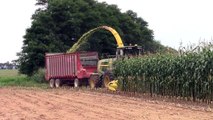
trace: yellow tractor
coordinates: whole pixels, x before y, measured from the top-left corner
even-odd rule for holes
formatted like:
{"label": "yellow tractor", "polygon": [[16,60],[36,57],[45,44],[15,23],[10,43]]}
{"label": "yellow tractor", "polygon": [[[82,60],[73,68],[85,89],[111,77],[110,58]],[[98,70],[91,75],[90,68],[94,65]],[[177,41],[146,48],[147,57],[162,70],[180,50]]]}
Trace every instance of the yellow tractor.
{"label": "yellow tractor", "polygon": [[101,26],[91,30],[86,33],[74,44],[70,50],[68,50],[68,53],[75,52],[80,47],[82,43],[86,42],[86,39],[97,30],[102,29],[110,31],[113,35],[117,43],[117,45],[116,56],[113,58],[108,58],[102,59],[98,61],[97,69],[97,73],[93,73],[90,77],[89,80],[89,84],[91,88],[101,87],[105,87],[111,89],[109,90],[115,91],[117,88],[118,81],[116,80],[114,80],[113,71],[112,73],[113,67],[113,62],[119,59],[129,58],[140,55],[142,51],[142,47],[137,45],[124,46],[120,36],[115,29],[112,28],[107,26]]}

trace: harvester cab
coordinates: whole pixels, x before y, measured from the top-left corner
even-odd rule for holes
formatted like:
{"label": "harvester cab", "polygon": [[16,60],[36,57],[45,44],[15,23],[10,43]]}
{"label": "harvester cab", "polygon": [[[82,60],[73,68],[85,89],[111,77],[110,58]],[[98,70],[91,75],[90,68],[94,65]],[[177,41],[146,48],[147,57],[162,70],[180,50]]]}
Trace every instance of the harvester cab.
{"label": "harvester cab", "polygon": [[142,47],[137,45],[138,44],[134,45],[135,46],[131,45],[122,47],[118,47],[116,53],[116,58],[119,59],[130,58],[140,56],[142,53]]}

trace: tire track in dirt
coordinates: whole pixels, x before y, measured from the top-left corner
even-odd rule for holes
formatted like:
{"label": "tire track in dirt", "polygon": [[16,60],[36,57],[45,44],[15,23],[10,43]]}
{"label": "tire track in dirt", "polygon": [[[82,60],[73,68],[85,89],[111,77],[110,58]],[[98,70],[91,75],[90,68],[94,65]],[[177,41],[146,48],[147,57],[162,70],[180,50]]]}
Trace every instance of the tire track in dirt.
{"label": "tire track in dirt", "polygon": [[0,107],[1,105],[0,114],[0,119],[7,120],[5,119],[20,120],[38,120],[42,119],[61,120],[73,119],[88,120],[96,119],[103,120],[122,120],[126,119],[145,120],[205,120],[213,120],[213,112],[209,112],[202,110],[179,107],[173,104],[169,104],[165,102],[140,99],[133,98],[122,96],[117,95],[94,92],[84,90],[62,89],[50,89],[44,90],[32,88],[33,89],[13,88],[0,88]]}
{"label": "tire track in dirt", "polygon": [[[135,113],[130,111],[132,110],[130,110],[128,106],[121,107],[124,105],[122,104],[118,106],[120,107],[116,107],[116,104],[113,104],[115,99],[116,98],[112,98],[112,96],[108,96],[105,98],[101,97],[103,96],[98,95],[93,95],[87,94],[87,95],[82,93],[82,92],[79,91],[75,93],[80,94],[82,95],[78,96],[80,95],[72,95],[72,97],[66,96],[67,97],[62,99],[66,99],[73,98],[75,100],[79,100],[77,101],[83,103],[85,102],[84,98],[89,98],[85,101],[87,101],[88,105],[92,105],[92,107],[103,108],[104,108],[108,111],[113,111],[117,114],[115,115],[121,115],[125,117],[123,118],[131,118],[135,117],[130,113]],[[94,102],[99,103],[100,103],[102,104],[94,105]],[[115,102],[118,104],[123,103],[119,101],[120,102]],[[128,108],[128,111],[125,110]],[[94,92],[90,92],[92,93],[94,94]],[[59,97],[61,97],[60,95]]]}
{"label": "tire track in dirt", "polygon": [[[69,114],[74,112],[80,116],[84,117],[86,119],[94,119],[94,115],[90,115],[91,113],[88,115],[90,116],[86,116],[83,114],[81,113],[85,113],[85,108],[80,107],[76,105],[69,104],[69,102],[67,101],[62,100],[64,99],[55,99],[58,97],[53,97],[47,96],[50,94],[44,94],[40,93],[42,94],[36,94],[38,95],[34,94],[33,96],[27,95],[29,96],[30,96],[30,97],[35,99],[35,96],[39,96],[37,97],[38,99],[41,98],[43,99],[41,101],[45,103],[45,102],[49,102],[47,101],[44,101],[44,99],[50,100],[48,101],[50,102],[54,102],[52,103],[57,104],[57,106],[69,106],[65,108],[66,107],[61,108],[63,107],[59,108],[55,108],[54,112],[55,111],[60,111],[58,110],[63,109],[63,111],[70,111],[64,114],[67,115],[65,114],[69,115],[68,114],[70,115],[65,118],[67,118],[71,116],[73,116]],[[96,116],[100,114],[98,112],[98,114]],[[91,111],[90,111],[89,112],[93,112]],[[20,95],[22,95],[21,93]]]}
{"label": "tire track in dirt", "polygon": [[[104,112],[100,113],[100,111],[106,111],[104,110],[113,111],[113,109],[107,109],[106,107],[102,106],[98,105],[100,106],[93,105],[94,103],[94,101],[91,102],[93,103],[88,102],[88,100],[84,101],[80,100],[80,98],[72,97],[71,97],[72,99],[66,97],[62,97],[59,95],[55,95],[54,93],[51,94],[43,95],[39,94],[38,96],[40,97],[43,96],[47,96],[47,98],[53,98],[55,102],[59,102],[60,100],[60,103],[64,104],[65,102],[66,106],[71,106],[77,108],[79,109],[77,110],[83,110],[82,113],[85,113],[86,110],[86,114],[87,112],[89,116],[91,113],[93,117],[94,115],[100,119],[104,119],[103,115],[104,116],[107,116],[111,118],[112,119],[119,119],[119,117],[114,117],[110,115],[112,114],[107,114]],[[120,114],[114,113],[115,114],[118,116],[120,116]],[[124,117],[127,118],[131,116],[129,116]],[[123,119],[122,117],[121,119]]]}
{"label": "tire track in dirt", "polygon": [[[149,107],[142,107],[145,109],[151,110],[157,114],[159,119],[160,118],[161,118],[165,115],[162,115],[160,110],[169,109],[170,111],[168,111],[169,114],[175,118],[179,115],[181,114],[178,112],[177,113],[171,112],[171,113],[169,112],[172,111],[173,108],[169,107],[159,106],[157,104],[151,103],[153,104],[148,104]],[[82,101],[78,101],[82,99],[83,98],[79,98],[81,96],[74,94],[75,95],[71,94],[73,96],[71,97],[75,99],[73,100],[79,100],[76,102],[81,102],[80,104],[82,104],[84,101],[82,103]],[[61,99],[67,99],[67,95],[66,97],[60,97],[63,96],[64,95],[56,95],[58,96],[53,96],[51,97],[55,98],[59,97]],[[131,107],[127,107],[124,109],[128,108],[128,109],[127,113],[124,112],[123,114],[130,116],[130,114],[131,110],[129,108]],[[137,109],[131,112],[135,113],[139,113],[138,114],[134,114],[134,116],[137,116],[144,117],[139,115],[141,114],[137,111],[139,110]],[[146,110],[142,110],[141,113],[146,114],[146,117],[147,115],[152,116],[147,113],[146,112]],[[94,98],[93,97],[89,97],[82,95],[87,98],[89,99],[87,99],[87,101],[91,100],[88,98]],[[181,111],[183,109],[179,108],[174,108],[178,110],[175,111]],[[139,105],[137,102],[137,104],[136,103],[132,109],[136,108],[136,106]],[[121,106],[124,104],[122,104],[118,107],[121,108]],[[101,106],[97,106],[102,108],[104,107]],[[145,103],[143,106],[147,106]],[[114,103],[113,99],[111,102]],[[78,96],[78,98],[77,98],[74,97]],[[111,111],[113,110],[109,110],[107,111]],[[133,117],[131,116],[131,118],[135,118]],[[125,117],[126,119],[129,117]],[[89,95],[92,94],[91,92]],[[117,98],[113,98],[116,99],[117,101]],[[104,102],[101,103],[104,104]],[[58,94],[57,92],[56,94]],[[101,97],[100,95],[99,97]],[[131,99],[130,101],[132,101]],[[85,106],[87,106],[86,104]],[[93,105],[92,107],[94,107]]]}
{"label": "tire track in dirt", "polygon": [[[17,113],[21,113],[22,115],[20,116],[24,116],[23,119],[57,119],[70,118],[68,117],[67,116],[67,111],[66,114],[56,114],[59,112],[54,109],[61,110],[61,108],[56,108],[54,104],[52,104],[53,106],[48,108],[45,103],[47,103],[45,100],[44,102],[41,96],[41,98],[36,100],[31,98],[33,97],[28,95],[32,93],[27,93],[27,91],[21,92],[12,93],[12,96],[9,94],[3,97],[10,100],[11,101],[15,101],[9,106],[17,106],[15,107],[19,109],[17,109],[14,111],[12,112]],[[10,107],[7,111],[13,110],[16,108],[12,108]],[[74,116],[78,116],[75,114],[69,113],[69,117],[70,115]],[[53,115],[54,113],[54,116],[50,115],[50,111]],[[40,106],[45,106],[45,108],[44,108]],[[79,118],[81,118],[80,116]],[[62,110],[63,112],[63,109]]]}
{"label": "tire track in dirt", "polygon": [[11,95],[7,96],[7,98],[11,100],[13,103],[9,106],[15,106],[11,108],[9,108],[15,110],[15,112],[23,114],[23,119],[38,119],[36,118],[43,119],[52,119],[54,118],[49,115],[50,114],[46,114],[44,113],[49,112],[43,108],[38,107],[33,103],[29,101],[28,100],[30,99],[26,99],[24,96],[20,96],[19,93],[15,93],[11,98]]}
{"label": "tire track in dirt", "polygon": [[[136,102],[134,101],[136,104],[132,103],[132,106],[134,107],[130,107],[128,103],[130,102],[125,102],[128,104],[119,104],[119,108],[123,109],[124,110],[125,110],[124,112],[122,111],[124,115],[127,115],[132,117],[130,118],[134,118],[134,116],[139,116],[144,117],[142,116],[140,115],[142,114],[146,114],[146,110],[149,109],[147,110],[152,110],[156,115],[157,113],[158,117],[162,117],[165,116],[161,114],[161,111],[165,109],[172,109],[169,107],[160,106],[155,103],[150,104],[150,102],[148,105],[143,103],[144,104],[140,104],[137,100]],[[108,99],[108,103],[123,103],[121,102],[126,100],[124,99],[120,99],[119,101],[119,99],[115,97],[116,98],[110,98],[113,100],[109,100],[109,97],[107,97]],[[176,116],[180,114],[178,113],[170,113],[171,115],[175,117]],[[94,98],[94,96],[92,97],[90,97],[82,95],[83,96],[89,99],[87,99],[87,101],[91,100],[88,98]],[[181,111],[181,108],[177,108],[176,107],[177,111]],[[83,98],[79,98],[79,95],[78,98],[74,98],[79,100],[78,101],[82,99]],[[141,108],[139,109],[137,109],[137,107],[139,104]],[[131,100],[127,99],[131,102],[133,102],[133,100]],[[72,95],[75,97],[78,95],[76,95]],[[63,97],[62,99],[68,99]],[[102,100],[102,104],[106,104],[103,102]],[[100,107],[102,108],[102,106],[97,106]],[[102,99],[102,96],[98,96],[101,97]],[[129,110],[126,110],[124,109],[128,109]],[[89,96],[91,94],[90,92]],[[54,97],[59,97],[57,96],[56,96]],[[97,97],[96,95],[95,97]],[[105,100],[104,98],[103,100]],[[168,112],[170,112],[169,110]],[[149,116],[151,116],[150,114]],[[113,107],[113,104],[112,105]],[[115,105],[116,107],[116,104]],[[126,105],[128,106],[125,106]],[[123,106],[125,107],[122,107]],[[148,106],[150,107],[147,107]]]}
{"label": "tire track in dirt", "polygon": [[[202,110],[200,110],[205,108],[199,108],[199,109],[194,106],[195,107],[189,106],[188,107],[188,108],[179,104],[175,105],[174,103],[170,103],[161,101],[146,100],[142,100],[138,98],[132,98],[123,96],[108,94],[110,95],[106,95],[104,94],[105,98],[107,96],[111,96],[112,99],[113,97],[112,103],[117,103],[115,102],[121,103],[125,103],[118,106],[121,107],[127,105],[126,107],[130,106],[128,105],[135,106],[132,108],[134,113],[136,112],[136,113],[138,112],[134,110],[137,110],[141,108],[144,108],[145,110],[142,110],[141,113],[146,113],[146,110],[151,110],[152,111],[159,115],[158,117],[160,118],[164,118],[166,119],[164,114],[161,113],[164,111],[166,110],[164,109],[170,109],[165,113],[174,117],[174,119],[178,118],[178,116],[183,116],[187,117],[190,116],[186,113],[191,113],[195,115],[191,115],[192,120],[193,119],[196,119],[200,117],[200,115],[199,114],[203,114],[209,113],[209,115],[207,116],[203,116],[202,120],[203,119],[206,119],[213,118],[213,114],[210,114],[213,112]],[[91,92],[86,91],[82,93],[82,94],[86,93],[87,95],[91,96],[94,95],[89,93]],[[96,94],[102,95],[104,95],[100,93],[98,93]],[[131,111],[131,108],[127,108],[130,109]],[[174,109],[175,111],[175,112],[173,111]],[[198,114],[196,113],[200,113]]]}
{"label": "tire track in dirt", "polygon": [[[30,111],[27,111],[23,108],[27,106],[21,106],[20,107],[21,103],[16,101],[20,101],[16,98],[14,98],[14,94],[11,96],[12,95],[8,96],[6,96],[10,94],[8,94],[4,96],[4,99],[1,99],[1,102],[4,101],[4,104],[1,108],[2,111],[6,111],[8,112],[4,112],[4,116],[7,116],[9,118],[12,116],[16,116],[19,118],[14,118],[12,119],[16,119],[21,118],[19,119],[24,119],[27,117],[25,117],[28,113]],[[33,115],[32,117],[34,117]]]}
{"label": "tire track in dirt", "polygon": [[[83,98],[76,98],[72,97],[76,95],[74,95],[70,98],[74,98],[75,99],[70,99],[66,97],[67,98],[63,97],[59,96],[61,95],[52,95],[54,94],[43,95],[41,93],[38,95],[42,95],[40,96],[38,97],[42,98],[40,97],[44,98],[44,96],[49,96],[46,98],[50,99],[52,98],[54,99],[59,98],[57,99],[61,101],[62,100],[66,103],[78,104],[78,106],[72,106],[74,107],[78,107],[80,104],[82,107],[82,104],[84,108],[78,108],[80,109],[84,109],[84,112],[86,107],[87,108],[93,108],[94,110],[94,106],[96,111],[89,109],[90,110],[85,110],[91,112],[88,114],[95,113],[96,113],[96,116],[100,116],[98,117],[103,119],[104,117],[102,116],[107,116],[111,118],[112,119],[113,117],[110,115],[113,114],[115,116],[121,116],[121,115],[124,117],[120,118],[121,119],[125,119],[123,118],[128,119],[133,118],[133,116],[132,116],[127,113],[131,111],[126,112],[126,114],[122,113],[126,111],[123,110],[121,111],[117,109],[110,109],[103,106],[98,105],[100,106],[91,105],[94,104],[94,101],[90,102],[92,103],[85,103],[85,101],[78,101]],[[105,108],[104,111],[111,111],[114,113],[109,114],[105,114],[105,112],[103,112],[101,115],[100,111],[103,111],[103,108]],[[113,112],[113,111],[117,111],[121,113],[119,115],[117,112]],[[35,97],[34,95],[36,94],[33,94],[33,96],[30,96],[31,98]],[[113,119],[119,119],[119,118],[120,117],[116,117],[116,118]],[[65,106],[69,106],[71,105],[67,105]],[[58,102],[57,100],[56,102]],[[87,107],[88,106],[90,107]]]}
{"label": "tire track in dirt", "polygon": [[[36,97],[36,94],[31,95],[29,92],[26,96],[26,91],[24,94],[22,93],[17,94],[17,96],[18,96],[24,100],[25,101],[29,103],[33,103],[33,105],[38,107],[36,107],[34,108],[37,109],[40,105],[40,107],[45,106],[45,111],[43,110],[38,110],[43,113],[44,113],[44,116],[46,116],[45,112],[46,113],[51,113],[55,115],[53,116],[57,116],[56,118],[51,118],[51,116],[46,117],[51,119],[56,119],[68,119],[74,117],[80,117],[78,118],[83,119],[83,117],[73,113],[74,112],[68,112],[70,111],[74,111],[77,109],[69,109],[69,111],[66,110],[68,110],[67,107],[63,107],[65,106],[69,106],[61,102],[53,100],[50,99],[52,98],[46,98],[45,94],[44,96],[42,96]],[[32,102],[35,101],[37,102]]]}

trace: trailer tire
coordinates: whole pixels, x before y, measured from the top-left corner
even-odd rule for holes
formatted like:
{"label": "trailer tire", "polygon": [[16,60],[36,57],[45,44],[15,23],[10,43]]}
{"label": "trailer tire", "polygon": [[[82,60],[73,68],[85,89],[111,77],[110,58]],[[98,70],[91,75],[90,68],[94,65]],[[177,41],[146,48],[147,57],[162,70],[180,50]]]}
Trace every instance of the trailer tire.
{"label": "trailer tire", "polygon": [[61,81],[60,79],[56,79],[55,82],[55,87],[57,88],[61,87],[62,82]]}
{"label": "trailer tire", "polygon": [[55,80],[54,79],[50,79],[49,82],[49,84],[50,88],[54,88],[55,86]]}
{"label": "trailer tire", "polygon": [[75,79],[74,80],[74,86],[75,88],[79,87],[79,79],[77,78]]}

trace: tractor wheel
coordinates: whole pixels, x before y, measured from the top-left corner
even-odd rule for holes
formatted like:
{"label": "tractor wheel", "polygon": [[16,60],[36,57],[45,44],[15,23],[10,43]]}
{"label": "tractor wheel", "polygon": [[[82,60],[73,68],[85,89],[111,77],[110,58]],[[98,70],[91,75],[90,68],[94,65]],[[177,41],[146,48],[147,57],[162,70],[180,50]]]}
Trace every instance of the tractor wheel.
{"label": "tractor wheel", "polygon": [[60,79],[56,79],[55,82],[55,87],[57,88],[61,87],[61,80]]}
{"label": "tractor wheel", "polygon": [[54,79],[50,79],[49,82],[49,84],[50,88],[54,88],[55,86],[55,80]]}
{"label": "tractor wheel", "polygon": [[96,85],[98,81],[99,77],[98,75],[91,75],[89,79],[89,85],[91,89],[95,89],[94,88],[98,86]]}
{"label": "tractor wheel", "polygon": [[103,77],[103,87],[107,88],[108,87],[108,83],[112,81],[113,79],[112,73],[108,72],[104,74]]}
{"label": "tractor wheel", "polygon": [[75,88],[79,87],[79,79],[75,78],[74,81],[74,86]]}

